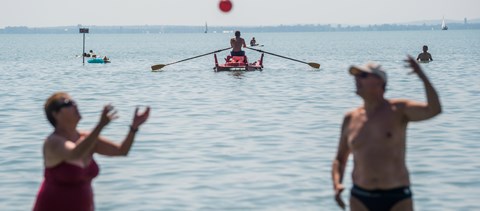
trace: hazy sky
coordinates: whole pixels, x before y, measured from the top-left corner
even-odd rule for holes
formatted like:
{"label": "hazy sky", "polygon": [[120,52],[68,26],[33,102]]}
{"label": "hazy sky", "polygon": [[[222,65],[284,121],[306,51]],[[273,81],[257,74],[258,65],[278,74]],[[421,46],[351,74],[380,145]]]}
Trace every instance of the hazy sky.
{"label": "hazy sky", "polygon": [[20,26],[39,27],[43,26],[90,25],[203,25],[206,21],[210,25],[253,26],[301,24],[352,24],[357,25],[391,23],[398,23],[422,20],[442,19],[443,15],[447,19],[463,20],[465,17],[469,19],[480,18],[480,0],[329,0],[231,0],[234,8],[228,13],[222,13],[218,7],[219,0],[136,0],[132,1],[118,0],[2,0],[0,7],[0,28],[8,26]]}

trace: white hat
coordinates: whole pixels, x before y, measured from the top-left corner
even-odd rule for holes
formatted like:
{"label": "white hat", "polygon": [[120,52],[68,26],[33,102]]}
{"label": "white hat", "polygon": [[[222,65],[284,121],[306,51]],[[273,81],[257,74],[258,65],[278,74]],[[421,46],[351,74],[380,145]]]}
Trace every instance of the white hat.
{"label": "white hat", "polygon": [[350,74],[354,75],[358,75],[360,72],[364,72],[376,75],[380,77],[386,84],[387,80],[387,76],[386,72],[380,67],[382,66],[377,63],[373,62],[369,62],[361,66],[352,65],[349,69]]}

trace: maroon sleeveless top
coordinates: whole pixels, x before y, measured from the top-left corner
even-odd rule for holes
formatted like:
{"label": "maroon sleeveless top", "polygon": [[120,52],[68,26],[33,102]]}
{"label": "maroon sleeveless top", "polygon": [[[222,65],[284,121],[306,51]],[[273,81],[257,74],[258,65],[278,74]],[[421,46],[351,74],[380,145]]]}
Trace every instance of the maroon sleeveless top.
{"label": "maroon sleeveless top", "polygon": [[92,179],[96,177],[99,172],[99,168],[95,161],[92,159],[87,167],[83,168],[73,164],[63,162],[53,167],[45,168],[44,179],[37,196],[36,202],[33,209],[35,211],[93,211],[94,209],[93,192],[91,184]]}

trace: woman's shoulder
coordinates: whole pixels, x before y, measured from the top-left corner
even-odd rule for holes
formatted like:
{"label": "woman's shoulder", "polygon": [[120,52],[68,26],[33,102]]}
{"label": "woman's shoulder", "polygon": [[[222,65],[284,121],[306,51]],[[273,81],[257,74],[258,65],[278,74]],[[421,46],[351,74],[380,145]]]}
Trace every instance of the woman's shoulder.
{"label": "woman's shoulder", "polygon": [[[75,142],[75,140],[69,140],[65,137],[54,133],[51,133],[45,140],[45,146],[48,147],[52,147],[59,144],[64,145],[65,142],[68,141]],[[90,131],[84,130],[78,130],[78,134],[80,135],[80,139],[82,137],[88,136],[90,133]]]}
{"label": "woman's shoulder", "polygon": [[57,159],[55,155],[58,150],[64,148],[67,141],[67,139],[66,138],[61,136],[54,133],[52,133],[45,139],[43,149],[44,150],[45,164],[50,167],[53,159],[53,163],[57,163],[56,162]]}

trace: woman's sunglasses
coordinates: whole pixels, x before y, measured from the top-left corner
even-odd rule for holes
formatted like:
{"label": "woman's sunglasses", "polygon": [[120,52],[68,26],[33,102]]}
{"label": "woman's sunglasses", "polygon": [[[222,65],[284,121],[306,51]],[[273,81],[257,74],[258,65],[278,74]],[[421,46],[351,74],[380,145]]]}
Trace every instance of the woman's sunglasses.
{"label": "woman's sunglasses", "polygon": [[76,102],[70,99],[65,99],[65,100],[57,102],[55,108],[53,110],[58,112],[58,111],[62,109],[60,108],[75,106],[76,104]]}

